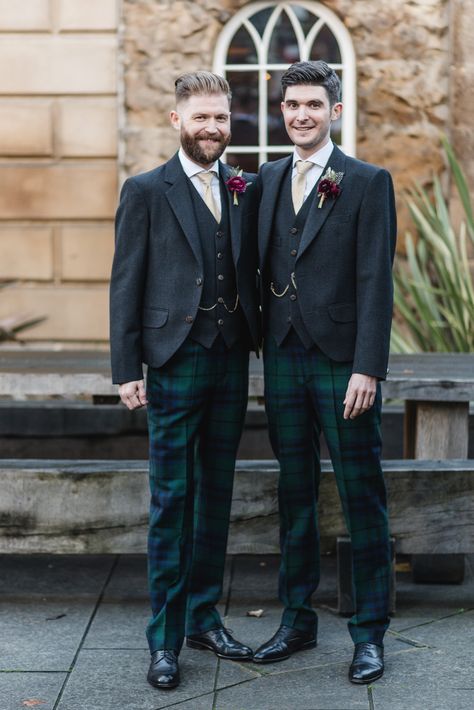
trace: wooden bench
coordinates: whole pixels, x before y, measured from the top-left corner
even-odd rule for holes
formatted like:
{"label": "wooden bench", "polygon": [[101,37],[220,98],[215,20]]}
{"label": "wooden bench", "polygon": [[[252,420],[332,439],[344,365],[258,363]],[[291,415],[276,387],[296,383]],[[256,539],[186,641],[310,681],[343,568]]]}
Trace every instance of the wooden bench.
{"label": "wooden bench", "polygon": [[[148,471],[146,461],[48,461],[15,459],[0,461],[2,492],[0,499],[0,553],[145,553],[148,509]],[[474,460],[405,460],[388,460],[383,463],[388,490],[391,531],[396,540],[396,552],[413,554],[474,553]],[[278,554],[278,510],[277,493],[278,467],[275,461],[238,461],[236,472],[228,553]],[[321,543],[323,552],[335,551],[337,537],[346,534],[330,461],[323,461],[320,499]]]}

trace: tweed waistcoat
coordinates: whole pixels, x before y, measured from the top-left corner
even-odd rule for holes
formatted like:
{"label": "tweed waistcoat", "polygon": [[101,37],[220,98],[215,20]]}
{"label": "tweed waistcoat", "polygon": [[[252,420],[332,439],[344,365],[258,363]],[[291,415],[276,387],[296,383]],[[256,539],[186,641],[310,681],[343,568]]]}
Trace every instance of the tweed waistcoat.
{"label": "tweed waistcoat", "polygon": [[[227,311],[235,308],[237,292],[235,269],[233,261],[227,193],[220,179],[221,197],[221,219],[218,223],[190,181],[189,186],[196,222],[198,228],[203,258],[204,274],[200,307],[189,337],[209,349],[220,332],[228,349],[240,339],[248,335],[248,330],[240,305],[234,313]],[[216,307],[211,310],[201,310],[212,306],[217,303]]]}
{"label": "tweed waistcoat", "polygon": [[303,322],[298,301],[297,284],[292,276],[303,230],[312,200],[316,199],[316,186],[311,192],[296,215],[293,206],[291,191],[291,165],[283,180],[277,201],[270,242],[270,257],[265,288],[270,291],[272,283],[273,288],[268,295],[268,309],[267,332],[274,337],[278,345],[281,345],[291,328],[295,330],[305,347],[310,348],[314,344]]}

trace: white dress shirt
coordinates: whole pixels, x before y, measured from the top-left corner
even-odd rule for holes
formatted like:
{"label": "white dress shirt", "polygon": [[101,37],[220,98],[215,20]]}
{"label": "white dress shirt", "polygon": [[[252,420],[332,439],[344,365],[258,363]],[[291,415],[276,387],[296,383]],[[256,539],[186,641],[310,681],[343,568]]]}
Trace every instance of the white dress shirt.
{"label": "white dress shirt", "polygon": [[295,163],[299,160],[312,161],[313,165],[308,171],[306,175],[306,183],[303,201],[304,202],[320,178],[332,152],[334,145],[330,139],[327,144],[309,157],[304,159],[299,156],[295,146],[293,157],[292,182],[297,174]]}
{"label": "white dress shirt", "polygon": [[198,173],[205,172],[209,172],[213,173],[213,177],[211,181],[211,187],[214,201],[219,208],[220,211],[221,207],[221,201],[219,177],[219,163],[217,161],[207,170],[198,165],[189,158],[185,153],[181,147],[179,150],[178,156],[184,171],[187,176],[191,181],[203,200],[204,198],[204,185],[201,179],[197,177]]}

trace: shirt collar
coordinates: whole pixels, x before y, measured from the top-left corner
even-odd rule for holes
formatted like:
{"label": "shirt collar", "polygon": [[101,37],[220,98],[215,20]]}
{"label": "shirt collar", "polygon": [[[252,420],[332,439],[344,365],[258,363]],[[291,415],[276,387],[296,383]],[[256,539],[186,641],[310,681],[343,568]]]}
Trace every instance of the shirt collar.
{"label": "shirt collar", "polygon": [[[179,160],[186,175],[190,178],[206,170],[205,169],[193,162],[185,153],[181,147],[178,153]],[[209,168],[209,172],[213,172],[219,177],[219,162],[215,160],[215,163]]]}
{"label": "shirt collar", "polygon": [[[333,142],[329,139],[328,143],[309,157],[304,160],[309,161],[323,168],[325,167],[333,150],[334,146]],[[297,160],[303,160],[296,151],[296,146],[293,152],[293,162],[292,164],[294,169]]]}

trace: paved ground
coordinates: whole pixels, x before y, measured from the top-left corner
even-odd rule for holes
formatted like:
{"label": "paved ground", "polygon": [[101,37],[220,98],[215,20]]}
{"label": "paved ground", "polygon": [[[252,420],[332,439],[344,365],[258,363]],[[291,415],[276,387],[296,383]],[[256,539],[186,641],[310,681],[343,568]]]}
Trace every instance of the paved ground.
{"label": "paved ground", "polygon": [[[148,659],[144,630],[148,614],[145,579],[145,559],[141,556],[57,556],[2,556],[0,566],[0,710],[21,710],[32,706],[41,710],[152,710],[171,707],[180,710],[398,710],[474,710],[474,556],[468,560],[468,577],[461,586],[413,585],[408,574],[399,574],[397,612],[386,641],[386,675],[370,687],[354,687],[346,678],[352,651],[345,620],[336,615],[334,559],[325,558],[324,581],[317,599],[320,627],[318,648],[293,656],[288,661],[263,667],[217,660],[209,651],[183,650],[181,656],[182,684],[174,691],[157,691],[145,682]],[[240,557],[229,559],[222,612],[237,638],[256,647],[273,633],[279,623],[279,609],[275,599],[277,560],[273,557]],[[262,618],[247,618],[246,611],[264,608]]]}

